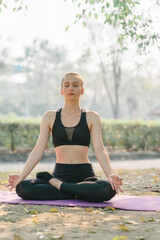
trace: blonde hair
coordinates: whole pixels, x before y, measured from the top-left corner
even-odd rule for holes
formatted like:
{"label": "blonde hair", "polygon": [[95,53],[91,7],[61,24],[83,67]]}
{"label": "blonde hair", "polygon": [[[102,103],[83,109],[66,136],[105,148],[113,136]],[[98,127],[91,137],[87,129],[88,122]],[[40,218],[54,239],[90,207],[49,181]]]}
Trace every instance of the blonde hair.
{"label": "blonde hair", "polygon": [[79,77],[79,79],[81,83],[82,84],[80,84],[82,88],[83,86],[83,79],[82,78],[79,74],[71,72],[66,74],[65,75],[62,79],[61,84],[61,88],[63,88],[63,84],[65,77],[67,77],[69,75],[75,75],[78,79]]}

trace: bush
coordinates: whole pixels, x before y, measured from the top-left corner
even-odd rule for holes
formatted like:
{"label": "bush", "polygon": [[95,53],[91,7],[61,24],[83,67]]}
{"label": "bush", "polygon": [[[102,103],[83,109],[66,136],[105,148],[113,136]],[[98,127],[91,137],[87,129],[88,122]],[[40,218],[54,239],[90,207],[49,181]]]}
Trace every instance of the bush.
{"label": "bush", "polygon": [[[160,122],[156,121],[147,121],[139,120],[141,121],[133,120],[110,120],[102,119],[102,136],[104,144],[106,147],[130,150],[134,151],[143,150],[149,150],[160,151]],[[0,147],[10,149],[13,151],[19,148],[33,148],[37,140],[39,134],[40,128],[40,123],[41,119],[40,117],[36,118],[30,118],[26,120],[22,117],[0,117]],[[51,137],[47,146],[49,147],[53,147]],[[93,149],[93,147],[91,144],[90,148]]]}
{"label": "bush", "polygon": [[141,121],[133,120],[107,120],[103,119],[102,122],[102,136],[104,143],[105,146],[110,146],[120,148],[124,148],[127,150],[135,150],[133,151],[142,150],[152,150],[156,151],[160,150],[160,122],[156,121],[149,121],[139,120]]}

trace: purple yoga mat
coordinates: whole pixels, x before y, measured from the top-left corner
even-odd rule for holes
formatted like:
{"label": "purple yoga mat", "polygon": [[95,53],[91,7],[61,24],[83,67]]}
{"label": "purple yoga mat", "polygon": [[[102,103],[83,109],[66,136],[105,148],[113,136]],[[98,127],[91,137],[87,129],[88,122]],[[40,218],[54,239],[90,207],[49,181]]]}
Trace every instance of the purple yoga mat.
{"label": "purple yoga mat", "polygon": [[160,211],[160,196],[133,196],[121,195],[117,195],[114,197],[109,201],[101,202],[102,203],[90,202],[84,201],[76,199],[62,200],[48,200],[44,201],[32,200],[24,200],[19,197],[16,193],[17,192],[4,191],[0,191],[0,202],[4,203],[17,204],[25,204],[46,205],[67,206],[73,207],[77,206],[88,207],[102,207],[100,208],[107,207],[113,207],[119,209],[127,210],[144,211]]}

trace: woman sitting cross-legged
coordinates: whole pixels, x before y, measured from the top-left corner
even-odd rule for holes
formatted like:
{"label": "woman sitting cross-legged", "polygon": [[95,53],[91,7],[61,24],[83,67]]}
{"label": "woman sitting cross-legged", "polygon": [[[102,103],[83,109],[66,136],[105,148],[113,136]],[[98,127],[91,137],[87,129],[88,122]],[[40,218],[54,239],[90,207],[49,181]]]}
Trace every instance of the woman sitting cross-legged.
{"label": "woman sitting cross-legged", "polygon": [[[87,201],[94,202],[100,202],[107,201],[114,197],[118,191],[123,191],[121,187],[123,179],[113,172],[108,154],[104,147],[101,132],[101,120],[97,112],[81,108],[79,103],[80,97],[84,92],[83,81],[79,75],[75,73],[68,73],[63,77],[61,84],[61,93],[64,97],[65,101],[64,107],[57,110],[52,110],[48,111],[43,115],[40,126],[40,133],[35,146],[31,152],[22,171],[19,175],[9,174],[9,184],[5,187],[10,187],[10,191],[15,187],[17,193],[21,198],[29,200],[50,200],[71,199],[76,198]],[[46,171],[37,173],[36,178],[30,179],[25,179],[41,159],[43,155],[49,139],[50,133],[52,134],[52,139],[56,155],[56,162],[53,173],[46,172]],[[95,154],[108,180],[101,180],[96,177],[91,163],[88,158],[88,150],[91,139]]]}

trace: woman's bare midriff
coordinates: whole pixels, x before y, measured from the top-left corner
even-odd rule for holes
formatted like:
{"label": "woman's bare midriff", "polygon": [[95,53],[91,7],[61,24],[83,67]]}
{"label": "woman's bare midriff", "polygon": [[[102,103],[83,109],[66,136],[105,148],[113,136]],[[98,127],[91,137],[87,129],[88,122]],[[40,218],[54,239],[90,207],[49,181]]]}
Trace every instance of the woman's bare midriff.
{"label": "woman's bare midriff", "polygon": [[88,158],[88,148],[87,146],[75,145],[63,145],[55,148],[56,158],[57,159],[56,162],[58,163],[71,164],[75,164],[90,163],[89,159]]}

